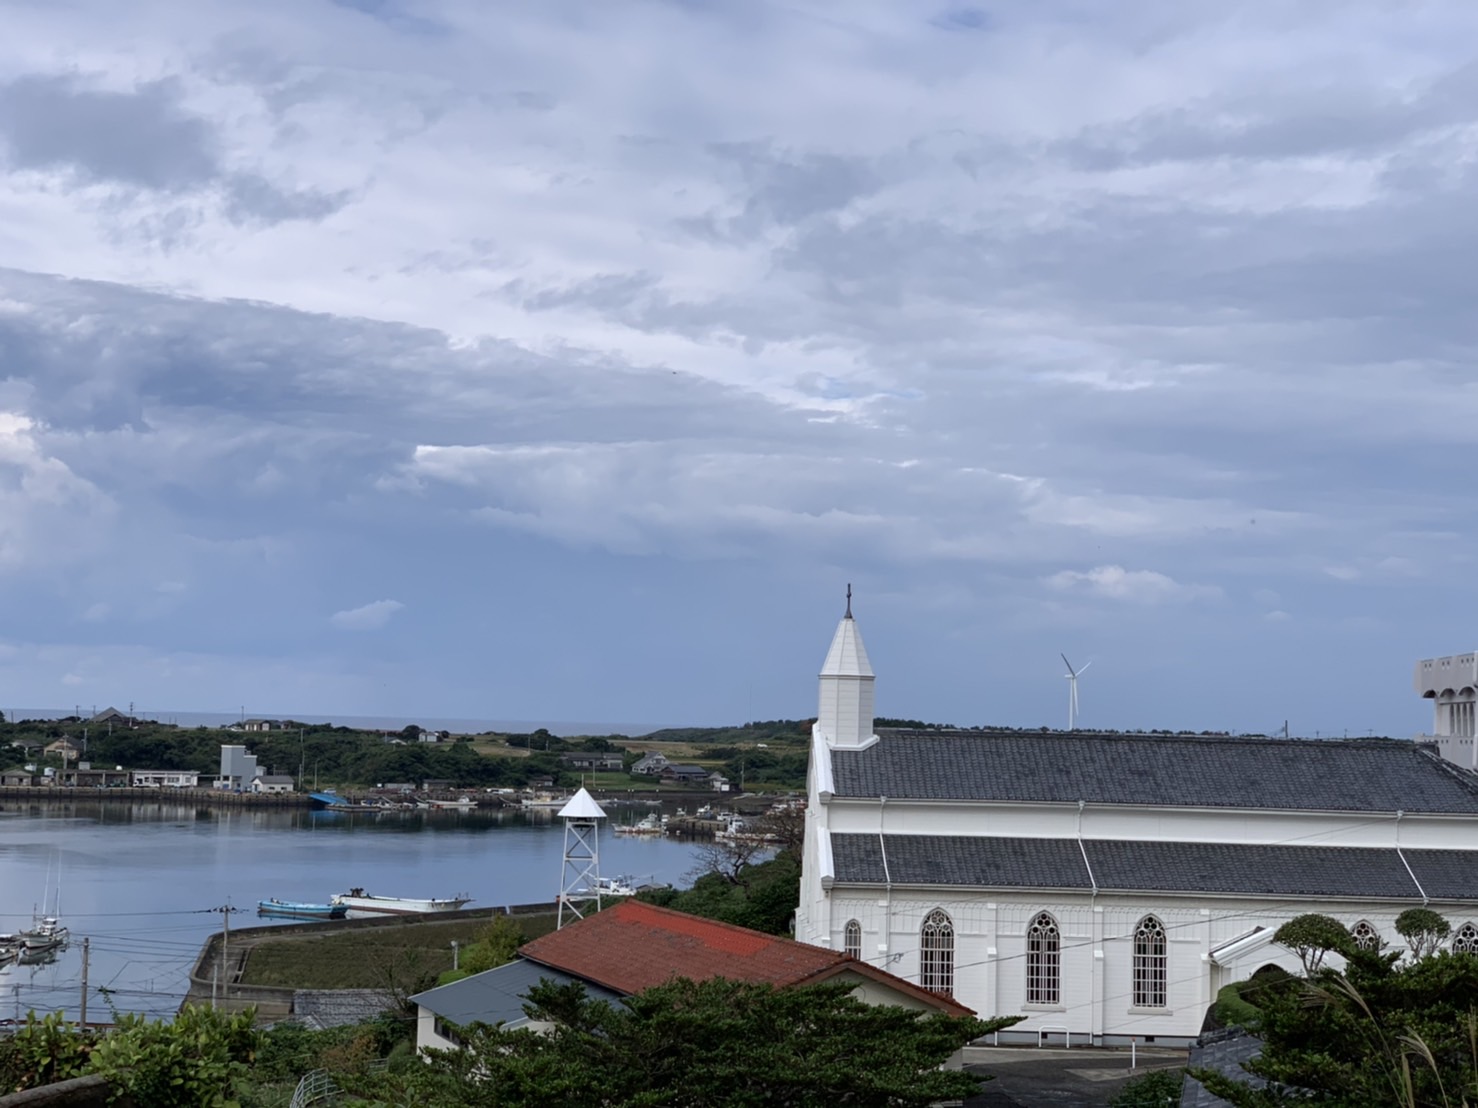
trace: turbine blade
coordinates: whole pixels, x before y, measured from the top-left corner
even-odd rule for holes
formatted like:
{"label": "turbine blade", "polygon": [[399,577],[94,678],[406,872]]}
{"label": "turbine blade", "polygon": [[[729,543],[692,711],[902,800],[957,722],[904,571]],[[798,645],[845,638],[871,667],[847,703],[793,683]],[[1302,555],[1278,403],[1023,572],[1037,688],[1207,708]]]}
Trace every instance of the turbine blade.
{"label": "turbine blade", "polygon": [[1069,672],[1074,672],[1070,662],[1068,660],[1064,654],[1060,654]]}
{"label": "turbine blade", "polygon": [[1086,669],[1090,667],[1092,663],[1092,659],[1090,662],[1086,663],[1081,669],[1077,671],[1077,674],[1080,674],[1086,671]]}

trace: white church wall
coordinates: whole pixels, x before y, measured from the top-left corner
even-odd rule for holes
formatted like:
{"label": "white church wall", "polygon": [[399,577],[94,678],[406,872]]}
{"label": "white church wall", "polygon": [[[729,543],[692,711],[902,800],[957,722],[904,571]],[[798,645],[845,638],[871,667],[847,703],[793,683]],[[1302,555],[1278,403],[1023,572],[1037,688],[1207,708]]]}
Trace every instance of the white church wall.
{"label": "white church wall", "polygon": [[[1405,948],[1394,928],[1395,917],[1405,905],[1180,895],[1153,896],[1034,894],[1022,891],[894,890],[891,900],[883,890],[840,888],[832,890],[830,946],[844,949],[846,922],[856,919],[862,927],[862,960],[920,984],[920,930],[928,913],[939,907],[948,913],[955,928],[955,998],[983,1016],[1024,1015],[1027,1019],[1002,1037],[1035,1041],[1039,1030],[1059,1041],[1064,1027],[1075,1041],[1186,1040],[1196,1037],[1217,990],[1231,981],[1244,980],[1263,965],[1275,964],[1293,973],[1301,969],[1296,955],[1271,941],[1239,955],[1229,966],[1217,966],[1207,958],[1211,950],[1262,927],[1270,932],[1296,915],[1314,910],[1328,914],[1351,927],[1363,919],[1375,927],[1388,947]],[[1060,935],[1060,993],[1057,1005],[1027,1003],[1028,928],[1044,910],[1056,920]],[[1134,1006],[1134,932],[1149,914],[1161,921],[1166,933],[1166,1005],[1161,1009]],[[1457,927],[1478,913],[1478,907],[1432,904]]]}

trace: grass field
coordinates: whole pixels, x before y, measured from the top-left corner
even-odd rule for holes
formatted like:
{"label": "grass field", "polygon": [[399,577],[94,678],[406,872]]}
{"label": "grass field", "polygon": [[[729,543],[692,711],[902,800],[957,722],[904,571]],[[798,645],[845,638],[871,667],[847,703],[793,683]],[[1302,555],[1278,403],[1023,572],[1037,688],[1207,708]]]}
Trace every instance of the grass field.
{"label": "grass field", "polygon": [[[242,984],[319,989],[352,988],[413,989],[427,974],[434,975],[452,968],[452,941],[469,944],[490,921],[485,918],[444,922],[407,922],[404,926],[372,928],[298,939],[286,938],[261,942],[251,951],[242,976]],[[535,938],[555,929],[555,915],[519,917],[515,920],[528,938]]]}

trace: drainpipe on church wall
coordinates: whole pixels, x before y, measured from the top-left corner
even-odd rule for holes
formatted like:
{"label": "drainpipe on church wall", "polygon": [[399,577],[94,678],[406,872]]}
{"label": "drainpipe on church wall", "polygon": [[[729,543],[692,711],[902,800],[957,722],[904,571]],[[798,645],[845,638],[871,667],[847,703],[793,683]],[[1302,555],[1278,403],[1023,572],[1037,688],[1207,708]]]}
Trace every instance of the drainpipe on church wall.
{"label": "drainpipe on church wall", "polygon": [[1089,1007],[1090,1023],[1088,1040],[1091,1046],[1100,1043],[1105,1016],[1101,1009],[1107,1002],[1104,989],[1099,989],[1105,974],[1103,943],[1102,910],[1096,903],[1097,895],[1096,878],[1087,862],[1086,849],[1083,844],[1082,826],[1086,802],[1080,798],[1078,805],[1076,837],[1090,877],[1090,1000]]}
{"label": "drainpipe on church wall", "polygon": [[894,961],[891,949],[892,930],[891,925],[892,889],[890,868],[888,864],[884,826],[884,814],[887,796],[879,796],[879,844],[885,879],[886,901],[882,932],[882,941],[879,945],[879,952],[882,956],[882,968],[887,969]]}

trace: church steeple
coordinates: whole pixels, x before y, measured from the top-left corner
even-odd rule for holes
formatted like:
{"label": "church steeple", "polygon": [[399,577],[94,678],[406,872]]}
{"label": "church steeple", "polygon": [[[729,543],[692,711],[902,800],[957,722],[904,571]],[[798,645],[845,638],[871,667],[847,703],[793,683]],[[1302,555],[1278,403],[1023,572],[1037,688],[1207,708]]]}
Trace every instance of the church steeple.
{"label": "church steeple", "polygon": [[860,749],[872,744],[877,737],[873,734],[874,676],[858,627],[851,610],[851,584],[847,588],[847,605],[845,614],[838,626],[820,673],[819,688],[818,729],[824,734],[829,745],[835,749]]}

